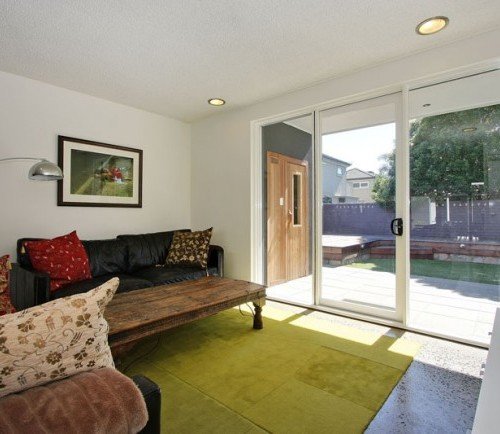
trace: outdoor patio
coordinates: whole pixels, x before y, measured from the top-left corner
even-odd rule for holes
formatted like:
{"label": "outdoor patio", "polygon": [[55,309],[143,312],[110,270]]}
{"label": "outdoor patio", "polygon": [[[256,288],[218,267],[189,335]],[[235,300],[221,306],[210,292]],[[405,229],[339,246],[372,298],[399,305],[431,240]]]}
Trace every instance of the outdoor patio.
{"label": "outdoor patio", "polygon": [[[468,339],[484,343],[489,343],[496,308],[500,306],[499,287],[496,285],[422,276],[410,276],[410,326],[420,329]],[[393,273],[363,269],[346,265],[337,267],[323,267],[323,298],[334,301],[345,301],[378,306],[395,307],[395,278]],[[268,288],[267,293],[269,297],[308,305],[312,304],[312,277],[308,276],[303,278]]]}

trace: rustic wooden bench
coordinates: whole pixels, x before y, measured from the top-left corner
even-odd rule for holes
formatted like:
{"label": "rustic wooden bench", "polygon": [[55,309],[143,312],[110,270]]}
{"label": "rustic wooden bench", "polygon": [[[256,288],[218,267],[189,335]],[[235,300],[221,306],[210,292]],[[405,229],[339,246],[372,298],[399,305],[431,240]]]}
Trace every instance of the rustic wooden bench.
{"label": "rustic wooden bench", "polygon": [[143,289],[117,294],[106,308],[105,315],[110,327],[108,340],[115,358],[120,357],[139,341],[144,338],[181,325],[206,317],[247,302],[253,302],[254,308],[253,329],[259,329],[263,327],[261,311],[265,301],[266,292],[264,286],[249,282],[213,276],[209,276],[195,280]]}

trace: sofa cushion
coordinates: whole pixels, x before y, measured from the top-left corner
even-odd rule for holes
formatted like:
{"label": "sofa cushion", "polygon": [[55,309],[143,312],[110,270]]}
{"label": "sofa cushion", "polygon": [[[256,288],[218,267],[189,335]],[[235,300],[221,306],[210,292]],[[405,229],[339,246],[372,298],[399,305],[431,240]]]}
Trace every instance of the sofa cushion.
{"label": "sofa cushion", "polygon": [[[165,263],[168,251],[172,241],[174,231],[143,234],[133,235],[120,235],[116,238],[125,242],[128,248],[128,272],[133,272],[143,268]],[[189,232],[189,229],[183,229],[178,232]]]}
{"label": "sofa cushion", "polygon": [[108,324],[104,317],[104,309],[112,298],[118,286],[118,279],[113,279],[87,293],[56,300],[15,313],[0,317],[0,389],[0,396],[6,395],[92,369],[104,367],[113,367],[114,365],[108,341]]}
{"label": "sofa cushion", "polygon": [[89,291],[90,290],[115,277],[119,278],[119,285],[116,293],[127,292],[133,290],[140,289],[152,286],[151,282],[140,277],[124,274],[107,274],[98,277],[74,283],[66,286],[57,291],[50,293],[51,299],[55,299]]}
{"label": "sofa cushion", "polygon": [[123,240],[115,239],[108,239],[106,240],[92,240],[82,241],[89,259],[91,273],[92,277],[97,277],[113,273],[123,273],[127,272],[128,264],[128,249],[127,245]]}
{"label": "sofa cushion", "polygon": [[[167,284],[200,278],[207,275],[207,270],[194,266],[164,266],[162,267],[150,267],[139,270],[132,274],[135,277],[142,278],[152,282],[152,286]],[[209,274],[216,275],[218,270],[215,268],[209,268]]]}
{"label": "sofa cushion", "polygon": [[24,243],[35,271],[46,273],[50,276],[50,290],[54,291],[69,283],[87,279],[91,277],[87,253],[82,244],[75,231],[65,235],[50,240],[30,241]]}
{"label": "sofa cushion", "polygon": [[34,387],[19,394],[13,394],[0,400],[0,432],[13,434],[30,433],[49,433],[53,434],[80,433],[135,433],[144,428],[148,419],[148,414],[145,402],[139,390],[131,379],[112,368],[103,368],[79,374],[69,378],[42,386]]}
{"label": "sofa cushion", "polygon": [[167,255],[166,262],[167,265],[186,265],[193,266],[197,265],[205,269],[207,266],[209,247],[213,228],[210,228],[203,231],[198,231],[185,233],[176,231],[173,238],[172,243]]}

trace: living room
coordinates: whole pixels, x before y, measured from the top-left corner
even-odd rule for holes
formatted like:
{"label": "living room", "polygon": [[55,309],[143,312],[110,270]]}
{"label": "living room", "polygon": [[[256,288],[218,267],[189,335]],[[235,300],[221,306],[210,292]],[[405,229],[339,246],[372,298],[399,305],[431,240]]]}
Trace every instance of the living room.
{"label": "living room", "polygon": [[498,399],[500,319],[494,317],[500,304],[499,156],[500,106],[500,6],[496,1],[346,2],[154,2],[4,1],[0,1],[0,179],[4,187],[0,239],[1,273],[0,432],[495,432],[498,420],[493,403]]}

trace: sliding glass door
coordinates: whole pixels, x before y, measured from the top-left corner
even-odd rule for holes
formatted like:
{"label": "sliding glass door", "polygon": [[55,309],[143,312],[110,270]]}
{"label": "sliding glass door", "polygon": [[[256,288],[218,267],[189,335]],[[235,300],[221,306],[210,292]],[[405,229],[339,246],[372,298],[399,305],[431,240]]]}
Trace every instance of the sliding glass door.
{"label": "sliding glass door", "polygon": [[409,92],[410,136],[411,259],[411,275],[409,289],[409,326],[423,330],[482,343],[489,343],[495,313],[500,302],[500,71],[494,71],[413,90]]}
{"label": "sliding glass door", "polygon": [[265,274],[269,297],[303,305],[321,305],[345,312],[393,320],[409,328],[481,344],[488,344],[496,310],[500,305],[500,69],[484,72],[322,110],[262,127],[263,204]]}
{"label": "sliding glass door", "polygon": [[398,240],[403,234],[399,200],[397,179],[399,170],[396,166],[399,160],[397,143],[401,134],[401,94],[397,93],[320,112],[321,168],[322,225],[321,240],[322,262],[321,270],[320,297],[321,304],[356,312],[394,319],[401,319],[402,310],[401,299],[398,295],[398,273],[397,258],[403,264],[405,252],[401,249],[403,245]]}

